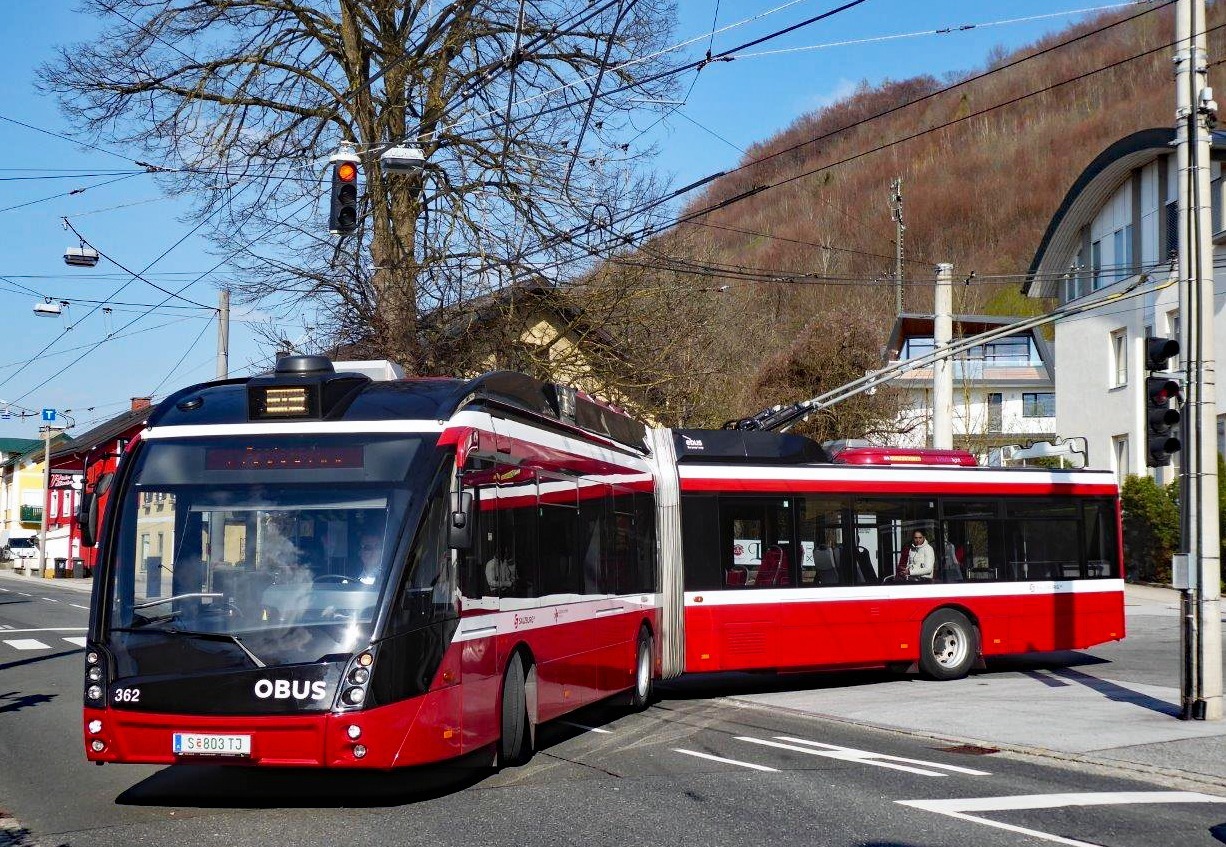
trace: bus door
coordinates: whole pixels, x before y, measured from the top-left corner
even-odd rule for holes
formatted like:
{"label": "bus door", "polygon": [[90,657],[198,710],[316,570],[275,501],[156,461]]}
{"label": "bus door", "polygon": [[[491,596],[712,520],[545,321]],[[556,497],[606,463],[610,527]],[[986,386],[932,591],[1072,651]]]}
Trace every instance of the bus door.
{"label": "bus door", "polygon": [[718,640],[718,655],[723,656],[722,667],[729,668],[773,667],[789,653],[795,633],[782,631],[782,607],[794,599],[792,595],[799,581],[800,565],[794,531],[793,497],[720,498],[719,509],[721,562],[725,589],[738,589],[738,596],[725,596],[720,602],[715,624]]}

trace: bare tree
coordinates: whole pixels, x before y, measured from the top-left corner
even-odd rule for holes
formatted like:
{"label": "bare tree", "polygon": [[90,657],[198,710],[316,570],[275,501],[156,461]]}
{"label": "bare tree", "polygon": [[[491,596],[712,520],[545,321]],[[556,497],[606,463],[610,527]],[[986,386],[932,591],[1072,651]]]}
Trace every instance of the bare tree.
{"label": "bare tree", "polygon": [[[597,221],[630,223],[656,187],[631,167],[644,151],[626,120],[628,98],[663,99],[671,91],[669,77],[654,79],[668,54],[655,55],[671,35],[674,9],[667,0],[87,0],[84,8],[108,22],[108,29],[90,42],[66,46],[41,72],[44,88],[55,94],[81,133],[93,138],[137,145],[161,167],[168,191],[192,198],[195,218],[207,218],[219,249],[242,268],[238,295],[285,314],[313,311],[329,342],[357,341],[420,372],[450,369],[445,352],[459,349],[440,322],[422,318],[500,289],[527,275],[549,279],[562,267],[600,252],[605,236]],[[341,141],[353,142],[363,162],[361,230],[341,245],[326,235],[319,200],[324,157]],[[422,147],[429,167],[419,175],[384,175],[376,165],[382,151],[398,143]]]}

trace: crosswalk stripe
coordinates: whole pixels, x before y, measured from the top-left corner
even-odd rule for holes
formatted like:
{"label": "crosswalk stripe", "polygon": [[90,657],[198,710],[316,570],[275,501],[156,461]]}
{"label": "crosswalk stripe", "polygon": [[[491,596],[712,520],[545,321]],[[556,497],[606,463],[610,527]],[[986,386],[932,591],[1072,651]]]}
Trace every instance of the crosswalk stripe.
{"label": "crosswalk stripe", "polygon": [[80,647],[86,647],[86,637],[65,637],[61,640]]}
{"label": "crosswalk stripe", "polygon": [[4,643],[17,650],[27,650],[48,649],[49,645],[34,639],[15,639],[11,640],[5,640]]}

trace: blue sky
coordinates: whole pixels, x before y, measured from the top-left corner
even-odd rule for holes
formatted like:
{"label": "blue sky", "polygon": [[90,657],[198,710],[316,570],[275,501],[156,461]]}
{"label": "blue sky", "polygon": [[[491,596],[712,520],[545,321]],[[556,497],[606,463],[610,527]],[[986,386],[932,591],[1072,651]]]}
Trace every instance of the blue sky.
{"label": "blue sky", "polygon": [[[0,149],[6,152],[0,180],[0,278],[0,320],[0,399],[31,409],[70,409],[81,433],[87,425],[123,411],[132,397],[164,393],[213,376],[216,332],[209,311],[189,308],[157,310],[71,367],[81,348],[119,329],[143,312],[165,296],[104,261],[95,269],[68,269],[60,257],[76,240],[60,223],[66,215],[89,240],[129,269],[141,270],[190,231],[182,204],[161,198],[153,179],[142,175],[12,210],[8,207],[90,186],[115,177],[64,175],[63,169],[96,173],[132,168],[122,160],[0,120]],[[786,127],[798,116],[849,94],[857,84],[979,67],[992,48],[1020,46],[1085,16],[1081,13],[976,28],[968,31],[838,46],[713,64],[702,71],[684,109],[659,128],[656,168],[680,185],[737,163],[741,149]],[[1072,0],[870,0],[859,7],[759,47],[757,51],[810,46],[1096,8],[1109,4]],[[35,67],[51,58],[55,44],[93,38],[102,27],[96,19],[76,12],[67,0],[6,3],[6,24],[0,31],[0,116],[62,133],[68,129],[54,102],[34,90]],[[202,238],[189,237],[156,263],[147,275],[156,284],[176,289],[218,262]],[[839,5],[833,0],[803,0],[766,18],[716,36],[714,50],[726,49]],[[237,373],[270,356],[253,331],[261,313],[235,309],[231,331],[231,369]],[[678,42],[710,31],[717,0],[679,0]],[[725,26],[781,5],[787,0],[721,0],[717,26]],[[183,295],[201,304],[215,304],[225,268],[188,288]],[[64,318],[34,316],[35,293],[71,302]],[[37,437],[38,419],[0,420],[0,436]],[[678,63],[702,54],[706,39],[677,54]],[[86,316],[92,301],[109,300],[111,313]],[[304,335],[302,323],[279,327],[290,339]],[[50,342],[45,355],[24,365]],[[140,159],[139,152],[112,148]]]}

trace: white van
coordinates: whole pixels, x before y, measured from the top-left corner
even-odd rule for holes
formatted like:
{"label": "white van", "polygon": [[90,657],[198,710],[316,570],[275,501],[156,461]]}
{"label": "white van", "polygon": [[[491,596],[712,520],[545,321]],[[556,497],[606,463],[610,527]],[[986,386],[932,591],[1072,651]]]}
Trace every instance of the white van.
{"label": "white van", "polygon": [[28,567],[36,567],[39,552],[37,537],[32,535],[12,535],[0,542],[0,561],[9,562],[14,570],[26,571]]}

